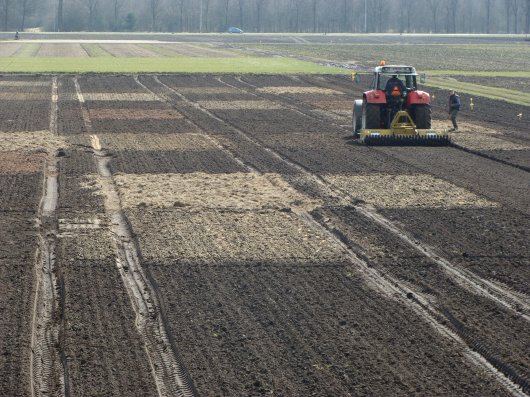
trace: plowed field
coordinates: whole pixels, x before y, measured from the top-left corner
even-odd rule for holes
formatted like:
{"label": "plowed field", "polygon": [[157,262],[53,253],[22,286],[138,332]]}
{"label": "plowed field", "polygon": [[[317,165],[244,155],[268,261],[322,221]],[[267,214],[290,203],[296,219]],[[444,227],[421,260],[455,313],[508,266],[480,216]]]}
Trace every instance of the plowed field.
{"label": "plowed field", "polygon": [[[367,147],[350,140],[350,105],[361,89],[342,76],[207,75],[73,76],[2,76],[0,86],[5,90],[0,127],[0,396],[69,396],[513,396],[530,394],[530,131],[525,123],[504,120],[494,111],[486,119],[481,111],[462,111],[462,129],[450,147]],[[444,105],[435,103],[436,125],[446,125]]]}

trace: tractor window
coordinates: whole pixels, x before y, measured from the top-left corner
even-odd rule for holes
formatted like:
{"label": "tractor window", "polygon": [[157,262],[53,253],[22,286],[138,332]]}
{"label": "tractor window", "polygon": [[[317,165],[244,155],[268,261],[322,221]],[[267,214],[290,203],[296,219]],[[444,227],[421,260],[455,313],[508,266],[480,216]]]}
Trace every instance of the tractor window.
{"label": "tractor window", "polygon": [[[398,75],[398,78],[404,83],[407,88],[412,89],[416,89],[416,78],[415,76],[407,75]],[[379,89],[384,90],[388,81],[392,78],[392,75],[385,75],[381,74],[379,80]]]}

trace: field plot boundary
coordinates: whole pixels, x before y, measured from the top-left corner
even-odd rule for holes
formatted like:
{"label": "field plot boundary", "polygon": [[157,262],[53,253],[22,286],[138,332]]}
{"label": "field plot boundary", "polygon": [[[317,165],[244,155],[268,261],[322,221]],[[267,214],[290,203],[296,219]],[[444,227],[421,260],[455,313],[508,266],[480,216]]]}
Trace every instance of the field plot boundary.
{"label": "field plot boundary", "polygon": [[[179,355],[172,336],[168,330],[167,321],[158,296],[158,292],[148,271],[144,270],[141,264],[141,253],[133,231],[122,207],[118,191],[109,164],[111,157],[102,149],[99,139],[96,135],[92,135],[92,149],[98,168],[100,186],[105,198],[105,211],[111,221],[111,229],[116,252],[116,264],[136,315],[136,327],[143,340],[144,346],[148,357],[159,396],[173,396],[192,397],[196,395],[196,391],[192,381]],[[74,77],[74,83],[80,106],[82,107],[85,126],[88,132],[92,132],[92,126],[87,106],[82,94],[78,80]]]}
{"label": "field plot boundary", "polygon": [[[397,300],[409,307],[443,336],[452,339],[464,348],[471,362],[481,367],[514,395],[523,396],[524,390],[528,389],[527,381],[521,377],[510,367],[490,354],[486,349],[480,348],[454,325],[445,323],[445,315],[435,302],[431,302],[429,297],[410,291],[409,287],[387,273],[383,274],[371,267],[355,253],[349,244],[345,244],[343,236],[337,235],[335,228],[322,222],[316,216],[304,211],[296,211],[295,213],[311,225],[329,236],[330,240],[345,253],[357,270],[361,272],[368,284],[385,295]],[[218,121],[229,125],[240,136],[306,175],[314,179],[325,189],[330,189],[334,191],[333,187],[304,167],[281,155],[248,135],[229,122],[218,117],[154,77],[155,81],[166,90],[176,95],[183,101]],[[448,262],[451,272],[460,282],[465,281],[465,286],[471,286],[472,290],[483,294],[503,305],[503,301],[469,280],[463,275],[453,269],[453,265]],[[385,222],[381,225],[394,234],[398,232],[403,233],[394,225],[379,214],[375,214],[375,218],[379,223],[382,217]],[[373,216],[376,211],[363,206],[353,204],[354,208],[358,209],[364,215]],[[237,160],[242,161],[232,150],[219,143],[228,152]],[[143,84],[136,78],[139,85],[156,95],[156,93]],[[164,95],[159,98],[171,105],[171,100]],[[438,256],[429,257],[429,252],[424,252],[429,258],[437,263]],[[259,172],[253,167],[244,163],[251,172]],[[508,308],[513,309],[509,304]],[[404,295],[408,299],[403,299]]]}

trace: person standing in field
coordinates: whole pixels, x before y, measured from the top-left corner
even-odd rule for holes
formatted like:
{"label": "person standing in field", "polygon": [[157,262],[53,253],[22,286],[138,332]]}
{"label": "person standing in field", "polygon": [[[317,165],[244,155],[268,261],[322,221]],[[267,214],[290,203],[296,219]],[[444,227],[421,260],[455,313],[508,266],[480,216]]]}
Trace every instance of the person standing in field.
{"label": "person standing in field", "polygon": [[453,125],[453,129],[449,131],[458,131],[457,117],[461,107],[461,102],[460,98],[453,89],[449,93],[449,114]]}

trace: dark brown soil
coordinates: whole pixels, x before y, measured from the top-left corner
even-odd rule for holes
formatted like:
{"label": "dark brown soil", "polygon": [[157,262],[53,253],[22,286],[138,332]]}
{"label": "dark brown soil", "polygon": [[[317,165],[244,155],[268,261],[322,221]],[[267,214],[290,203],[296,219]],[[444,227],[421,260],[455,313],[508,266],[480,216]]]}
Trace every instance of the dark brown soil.
{"label": "dark brown soil", "polygon": [[[200,395],[209,396],[389,396],[506,396],[511,394],[493,373],[469,358],[472,351],[528,392],[530,373],[528,323],[519,311],[512,310],[458,280],[430,258],[354,209],[360,198],[420,242],[434,247],[455,269],[463,269],[527,301],[529,292],[529,178],[523,151],[483,150],[480,155],[455,148],[372,148],[353,143],[334,111],[347,110],[346,102],[361,93],[347,77],[244,76],[240,82],[237,76],[175,75],[158,78],[183,94],[187,101],[158,84],[152,75],[138,77],[150,90],[171,99],[168,103],[142,99],[153,95],[128,76],[80,76],[82,94],[110,94],[105,100],[89,100],[84,108],[96,111],[126,109],[131,112],[177,111],[183,118],[169,121],[155,116],[143,120],[91,118],[91,126],[112,158],[110,166],[120,194],[120,205],[132,228],[141,263],[161,301],[161,313],[171,340]],[[65,359],[70,395],[151,396],[158,392],[129,295],[119,272],[102,189],[86,123],[71,76],[59,78],[58,131],[69,143],[59,163],[59,187],[57,273],[62,310],[60,343],[54,347]],[[0,152],[0,163],[11,164],[0,176],[0,344],[0,395],[30,395],[28,371],[35,253],[37,246],[36,213],[43,187],[42,166],[24,170]],[[49,129],[51,102],[45,101],[29,112],[32,102],[10,110],[19,128]],[[503,124],[501,140],[525,144],[526,126]],[[234,101],[269,101],[276,109],[233,109]],[[462,118],[491,129],[496,124],[464,110]],[[280,95],[254,87],[302,87]],[[309,93],[308,88],[336,89],[337,94]],[[266,186],[257,186],[241,176],[253,175]],[[380,280],[394,280],[401,289],[392,289]],[[202,101],[221,103],[204,112]],[[443,335],[449,330],[461,338],[462,343]],[[428,302],[431,321],[427,320],[422,302]],[[352,259],[351,252],[367,264],[366,269]],[[443,185],[442,200],[424,200],[439,193]],[[212,176],[226,189],[212,188]],[[269,203],[277,189],[282,198]],[[147,183],[154,191],[141,191]],[[434,114],[443,115],[441,104]]]}

